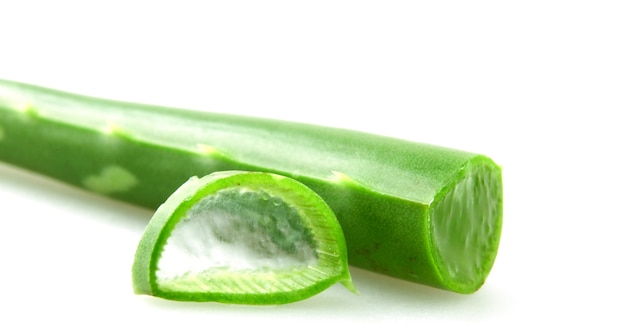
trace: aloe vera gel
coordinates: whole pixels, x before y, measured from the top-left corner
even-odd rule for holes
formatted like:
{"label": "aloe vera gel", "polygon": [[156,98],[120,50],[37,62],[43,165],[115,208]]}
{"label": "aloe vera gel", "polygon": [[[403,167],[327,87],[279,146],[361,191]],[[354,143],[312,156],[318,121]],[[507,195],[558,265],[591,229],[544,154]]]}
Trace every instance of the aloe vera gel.
{"label": "aloe vera gel", "polygon": [[[350,265],[411,281],[461,293],[473,293],[484,283],[494,263],[498,247],[502,222],[502,183],[500,167],[484,155],[347,130],[272,120],[119,102],[82,96],[14,82],[0,81],[0,159],[100,194],[155,209],[192,176],[202,177],[217,171],[237,170],[272,173],[296,180],[316,192],[332,210],[343,231]],[[242,250],[235,257],[223,259],[201,255],[202,261],[216,266],[222,262],[235,269],[257,267],[264,262],[277,268],[294,264],[303,266],[313,260],[309,254],[315,247],[305,232],[293,241],[302,250],[291,254],[280,241],[251,258]],[[201,217],[202,206],[216,208],[207,214],[214,218],[222,215],[224,221],[233,221],[233,213],[225,209],[229,201],[236,202],[235,193],[226,192],[218,199],[208,199],[190,212],[190,217]],[[179,275],[181,269],[167,263],[167,258],[183,252],[179,241],[172,241],[164,250],[163,265],[169,276]],[[173,229],[172,240],[185,240],[184,233],[196,233],[195,219],[186,221],[181,216],[180,231]],[[227,240],[217,221],[206,227]],[[279,203],[280,215],[290,215],[290,206]],[[264,196],[261,192],[248,199],[254,203]],[[261,235],[246,232],[249,241]],[[239,218],[251,217],[253,209]],[[274,251],[277,257],[265,256]]]}

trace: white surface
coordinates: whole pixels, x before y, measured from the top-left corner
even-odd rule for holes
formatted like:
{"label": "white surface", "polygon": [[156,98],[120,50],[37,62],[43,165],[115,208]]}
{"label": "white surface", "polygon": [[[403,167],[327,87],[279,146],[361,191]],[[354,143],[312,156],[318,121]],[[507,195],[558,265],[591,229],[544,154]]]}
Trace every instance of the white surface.
{"label": "white surface", "polygon": [[621,1],[478,1],[394,2],[276,1],[201,3],[169,1],[165,6],[144,1],[0,2],[0,77],[104,97],[189,108],[303,121],[380,133],[488,154],[504,167],[505,217],[500,253],[486,285],[474,295],[463,296],[407,283],[356,269],[352,273],[362,296],[355,296],[337,286],[309,300],[279,307],[254,307],[170,302],[132,294],[130,275],[133,253],[150,212],[79,191],[0,164],[1,235],[0,333],[43,331],[83,332],[125,329],[148,332],[249,330],[296,331],[318,329],[331,332],[337,326],[414,331],[500,332],[509,329],[583,329],[605,332],[624,332],[624,237],[626,226],[623,209],[625,183],[621,165],[625,142],[623,114],[626,109],[626,11]]}

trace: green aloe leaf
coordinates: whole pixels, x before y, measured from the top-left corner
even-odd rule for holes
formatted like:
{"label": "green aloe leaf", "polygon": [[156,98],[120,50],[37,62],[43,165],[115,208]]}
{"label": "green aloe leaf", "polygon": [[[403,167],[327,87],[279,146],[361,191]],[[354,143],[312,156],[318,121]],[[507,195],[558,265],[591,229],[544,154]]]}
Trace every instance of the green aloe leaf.
{"label": "green aloe leaf", "polygon": [[460,293],[474,293],[484,284],[496,258],[503,224],[503,188],[501,168],[492,159],[480,154],[348,130],[274,120],[113,101],[73,94],[31,85],[0,80],[0,160],[106,196],[155,209],[191,176],[231,170],[270,172],[292,178],[315,190],[334,211],[345,235],[350,265],[398,278]]}
{"label": "green aloe leaf", "polygon": [[136,292],[174,300],[201,301],[248,304],[283,304],[308,298],[339,282],[354,292],[348,268],[345,241],[340,225],[328,205],[312,190],[295,180],[270,173],[230,171],[213,173],[202,178],[193,177],[183,185],[158,209],[147,227],[138,247],[133,268],[133,281]]}

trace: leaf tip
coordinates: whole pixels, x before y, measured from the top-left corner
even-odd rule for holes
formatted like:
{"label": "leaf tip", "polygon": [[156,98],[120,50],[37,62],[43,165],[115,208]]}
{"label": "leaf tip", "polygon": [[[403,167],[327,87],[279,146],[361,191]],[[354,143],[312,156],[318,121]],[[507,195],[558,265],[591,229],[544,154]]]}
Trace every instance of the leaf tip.
{"label": "leaf tip", "polygon": [[360,293],[356,288],[351,278],[347,278],[340,281],[340,284],[346,288],[349,291],[356,295],[360,295]]}

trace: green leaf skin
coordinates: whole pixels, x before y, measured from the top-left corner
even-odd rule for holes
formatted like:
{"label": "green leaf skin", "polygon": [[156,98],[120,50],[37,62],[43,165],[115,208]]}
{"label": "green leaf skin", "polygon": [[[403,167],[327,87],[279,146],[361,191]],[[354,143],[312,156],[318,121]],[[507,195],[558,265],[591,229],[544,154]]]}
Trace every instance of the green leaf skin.
{"label": "green leaf skin", "polygon": [[[199,179],[194,176],[184,184],[159,207],[147,227],[138,247],[133,268],[133,281],[136,293],[153,295],[167,299],[186,301],[209,301],[246,304],[282,304],[302,300],[312,296],[339,282],[355,293],[348,270],[347,252],[341,227],[332,211],[324,201],[308,187],[292,179],[269,173],[228,171],[214,173]],[[274,270],[270,267],[255,269],[220,268],[216,269],[203,267],[199,269],[184,268],[184,274],[177,272],[175,277],[159,278],[159,269],[166,270],[159,262],[177,225],[190,216],[189,211],[204,200],[212,200],[212,206],[199,208],[205,212],[214,209],[207,215],[194,219],[197,227],[186,235],[188,243],[202,243],[201,247],[228,247],[231,252],[237,249],[253,249],[257,254],[270,249],[263,257],[285,256],[298,251],[294,238],[303,235],[311,237],[305,243],[315,246],[315,263],[291,264]],[[244,244],[238,244],[236,240],[226,240],[222,237],[207,241],[207,236],[219,235],[221,227]],[[263,222],[258,219],[250,219],[243,208],[248,208],[268,218]],[[223,222],[219,218],[226,212],[232,221],[217,228],[212,220]],[[197,263],[202,251],[190,252],[187,248],[185,254]],[[279,224],[291,223],[293,228],[289,235]],[[287,214],[286,208],[293,210],[301,220]],[[234,198],[224,199],[224,193],[235,193]],[[265,236],[272,238],[271,245],[267,246]],[[285,203],[287,207],[275,203],[276,198]],[[283,251],[277,250],[271,246],[283,247]],[[261,238],[251,240],[250,234]]]}
{"label": "green leaf skin", "polygon": [[256,118],[185,110],[112,101],[76,95],[19,83],[0,80],[0,159],[105,195],[155,209],[190,177],[207,175],[215,171],[231,170],[264,171],[291,177],[313,189],[330,205],[342,226],[347,243],[349,264],[399,278],[461,293],[473,293],[484,283],[494,263],[499,243],[502,221],[502,184],[500,167],[483,155],[347,130]]}

